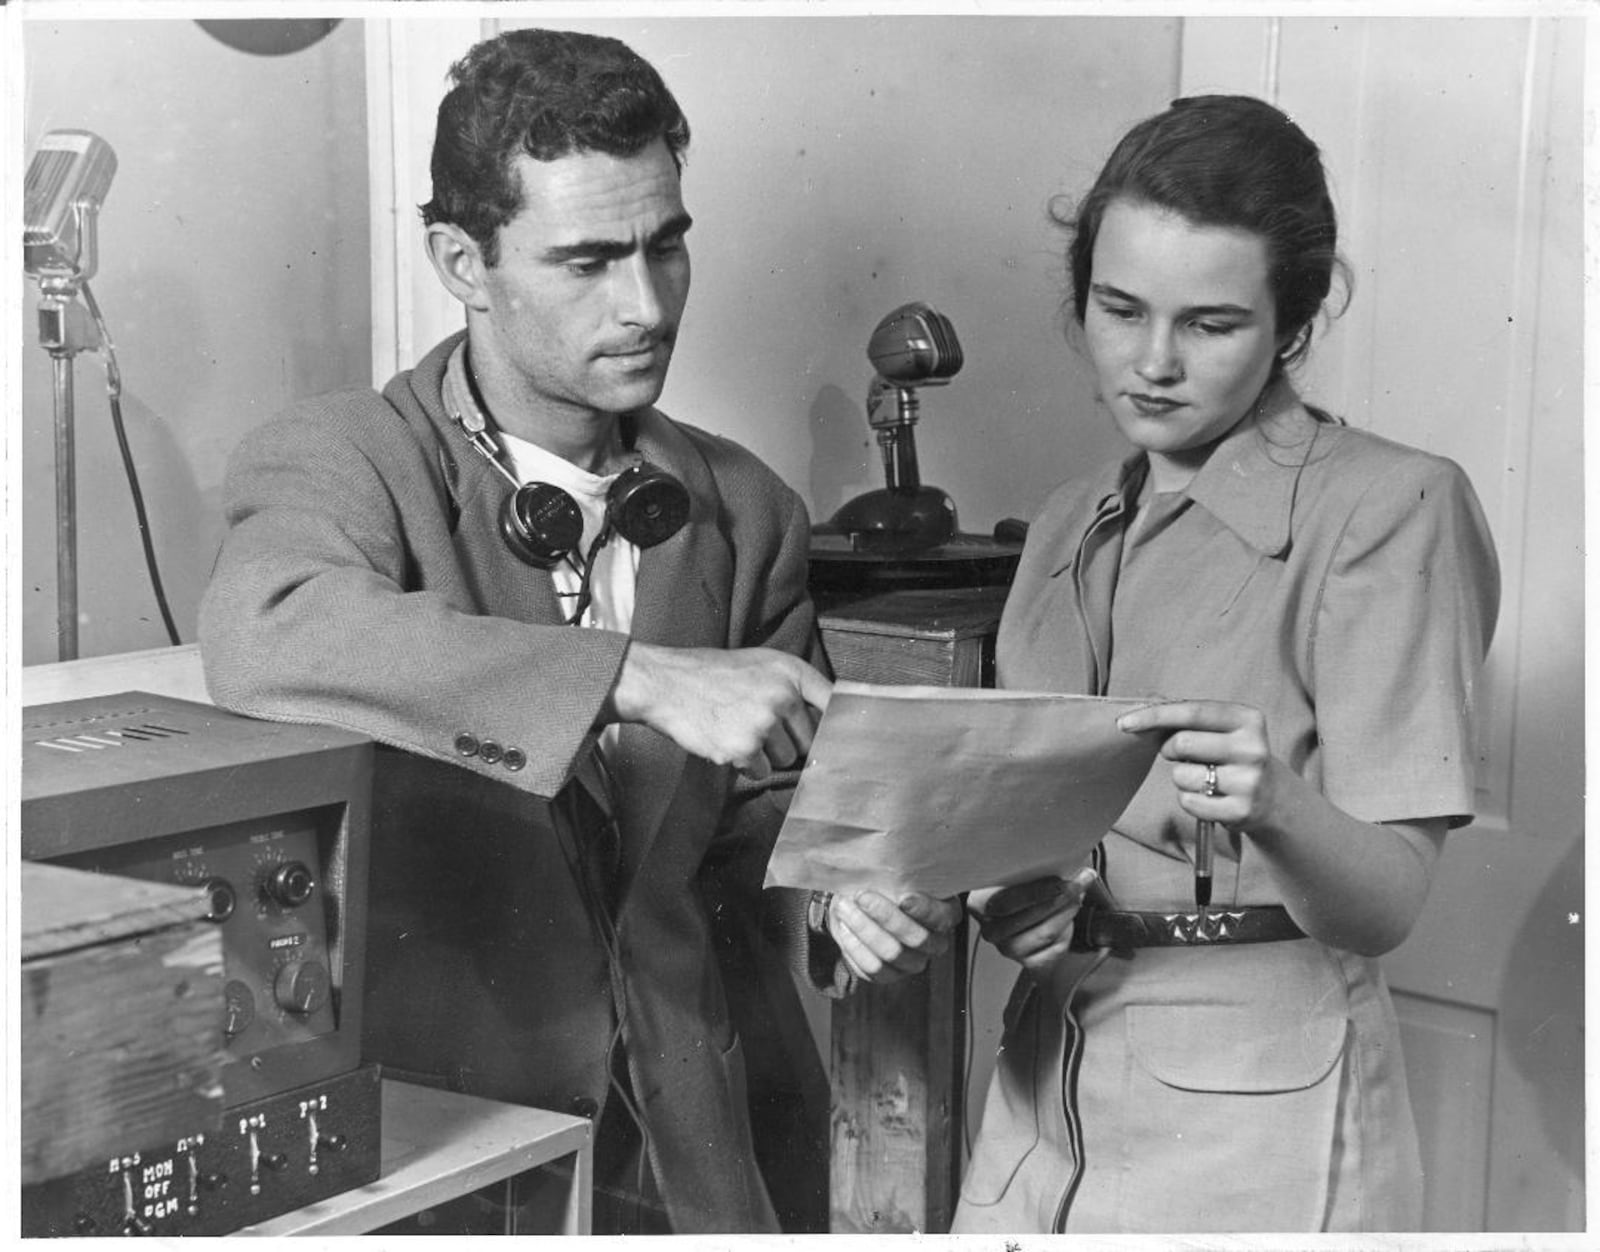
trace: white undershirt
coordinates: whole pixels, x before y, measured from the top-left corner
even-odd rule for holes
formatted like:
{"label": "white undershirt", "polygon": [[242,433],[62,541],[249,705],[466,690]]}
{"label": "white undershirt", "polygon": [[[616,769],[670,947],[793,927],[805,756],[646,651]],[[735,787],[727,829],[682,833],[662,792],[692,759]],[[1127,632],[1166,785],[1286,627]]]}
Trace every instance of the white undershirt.
{"label": "white undershirt", "polygon": [[[596,476],[537,445],[502,431],[498,434],[515,474],[521,482],[545,482],[564,490],[577,502],[584,520],[583,538],[575,555],[576,567],[564,560],[550,569],[551,576],[565,613],[570,614],[577,602],[583,561],[605,521],[607,491],[618,475]],[[614,533],[596,556],[596,566],[591,583],[591,602],[579,624],[628,633],[632,622],[639,557],[639,547]]]}
{"label": "white undershirt", "polygon": [[[618,475],[596,476],[539,446],[502,431],[498,433],[514,473],[522,483],[543,482],[561,488],[574,498],[584,518],[583,536],[573,564],[563,560],[551,568],[550,575],[565,617],[576,607],[583,561],[605,521],[607,491]],[[591,600],[578,625],[630,634],[640,553],[638,546],[614,533],[596,555],[594,574],[590,582]],[[620,727],[614,723],[605,727],[598,742],[603,757],[614,752]]]}

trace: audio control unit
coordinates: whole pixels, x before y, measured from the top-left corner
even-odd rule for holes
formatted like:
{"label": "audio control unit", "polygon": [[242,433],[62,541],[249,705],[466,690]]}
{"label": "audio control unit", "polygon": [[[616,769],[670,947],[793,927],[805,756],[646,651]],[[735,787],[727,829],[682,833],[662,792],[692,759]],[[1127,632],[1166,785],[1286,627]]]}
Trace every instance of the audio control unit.
{"label": "audio control unit", "polygon": [[224,983],[220,1026],[225,1045],[222,1121],[158,1144],[117,1142],[113,1126],[98,1158],[74,1173],[23,1187],[23,1235],[223,1234],[374,1180],[378,1171],[380,1098],[377,1068],[359,1062],[372,746],[363,736],[329,727],[271,722],[233,715],[207,705],[137,692],[23,709],[21,834],[24,859],[193,888],[222,937]]}

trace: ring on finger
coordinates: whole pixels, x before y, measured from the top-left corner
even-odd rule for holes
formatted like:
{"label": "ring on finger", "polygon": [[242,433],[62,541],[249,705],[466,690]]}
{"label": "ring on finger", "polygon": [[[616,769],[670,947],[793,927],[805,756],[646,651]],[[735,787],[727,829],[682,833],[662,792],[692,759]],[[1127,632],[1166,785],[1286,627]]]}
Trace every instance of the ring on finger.
{"label": "ring on finger", "polygon": [[1208,797],[1214,797],[1219,794],[1216,764],[1206,764],[1205,789],[1204,794]]}

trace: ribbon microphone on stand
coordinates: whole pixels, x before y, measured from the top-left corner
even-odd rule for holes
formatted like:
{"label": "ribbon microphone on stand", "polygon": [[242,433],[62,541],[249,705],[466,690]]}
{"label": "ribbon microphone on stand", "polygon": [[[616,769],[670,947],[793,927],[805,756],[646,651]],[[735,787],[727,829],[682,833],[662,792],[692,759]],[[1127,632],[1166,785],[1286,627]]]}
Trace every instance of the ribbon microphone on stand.
{"label": "ribbon microphone on stand", "polygon": [[964,355],[951,320],[925,303],[913,302],[898,307],[881,320],[870,337],[867,354],[875,372],[867,394],[867,416],[882,455],[885,485],[846,502],[827,522],[814,527],[809,577],[813,589],[822,593],[909,587],[995,586],[1008,584],[1021,552],[1019,543],[959,532],[956,507],[947,493],[921,481],[914,434],[920,414],[919,388],[946,385],[962,368]]}

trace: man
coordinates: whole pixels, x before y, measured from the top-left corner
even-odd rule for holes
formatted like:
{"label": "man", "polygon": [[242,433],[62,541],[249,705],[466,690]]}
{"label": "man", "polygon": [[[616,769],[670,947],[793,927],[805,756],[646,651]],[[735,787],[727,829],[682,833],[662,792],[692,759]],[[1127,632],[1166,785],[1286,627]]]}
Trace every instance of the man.
{"label": "man", "polygon": [[[465,308],[467,326],[383,390],[325,396],[254,432],[235,454],[226,491],[230,531],[200,614],[208,688],[220,704],[260,717],[340,723],[378,740],[365,1049],[394,1073],[595,1118],[597,1231],[765,1231],[779,1228],[752,1136],[741,1028],[751,1039],[758,1111],[793,1112],[798,1093],[821,1086],[820,1069],[776,944],[823,990],[915,972],[946,943],[959,906],[912,897],[900,907],[873,893],[827,901],[759,889],[784,770],[804,756],[829,695],[805,584],[808,520],[799,498],[746,450],[656,412],[690,282],[680,172],[689,127],[657,73],[622,43],[589,35],[519,30],[478,45],[457,66],[439,113],[425,244],[438,277]],[[824,1106],[801,1109],[805,1141],[762,1138],[775,1180],[824,1150]]]}

